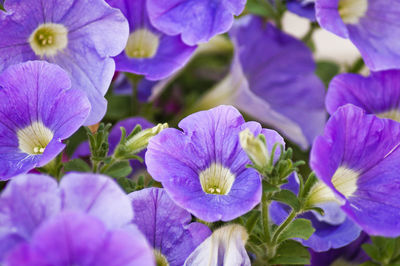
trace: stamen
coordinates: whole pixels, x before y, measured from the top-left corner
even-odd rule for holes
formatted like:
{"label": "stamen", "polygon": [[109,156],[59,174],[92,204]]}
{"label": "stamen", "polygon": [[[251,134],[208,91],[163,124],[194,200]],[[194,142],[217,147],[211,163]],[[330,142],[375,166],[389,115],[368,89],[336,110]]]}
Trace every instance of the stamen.
{"label": "stamen", "polygon": [[385,118],[390,119],[395,121],[400,122],[400,110],[394,109],[392,110],[376,114],[377,116],[381,118]]}
{"label": "stamen", "polygon": [[157,52],[159,45],[159,37],[152,32],[146,29],[138,29],[133,32],[129,37],[125,51],[126,55],[131,58],[150,58],[154,57]]}
{"label": "stamen", "polygon": [[38,26],[38,27],[31,35],[29,39],[30,46],[37,56],[43,57],[44,56],[55,56],[59,52],[66,48],[68,43],[68,31],[66,27],[60,24],[49,23],[45,23]]}
{"label": "stamen", "polygon": [[222,165],[217,163],[213,163],[206,169],[202,171],[199,175],[200,181],[202,188],[205,193],[210,194],[227,195],[229,192],[234,182],[235,178],[234,174],[232,174],[230,170]]}
{"label": "stamen", "polygon": [[31,155],[35,155],[42,154],[47,146],[53,138],[53,132],[40,122],[37,121],[26,127],[22,129],[18,130],[17,134],[19,145],[19,149],[23,152]]}

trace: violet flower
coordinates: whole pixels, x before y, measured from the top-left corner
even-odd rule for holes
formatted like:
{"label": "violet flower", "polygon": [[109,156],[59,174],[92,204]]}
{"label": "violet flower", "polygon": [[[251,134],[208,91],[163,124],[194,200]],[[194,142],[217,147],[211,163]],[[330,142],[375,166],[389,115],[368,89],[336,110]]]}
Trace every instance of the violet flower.
{"label": "violet flower", "polygon": [[369,114],[374,114],[382,118],[388,118],[400,122],[400,70],[387,70],[389,71],[373,72],[368,78],[357,74],[340,74],[333,79],[330,84],[326,99],[326,106],[329,113],[332,114],[340,107],[349,103],[364,109]]}
{"label": "violet flower", "polygon": [[71,89],[71,82],[66,72],[58,66],[42,61],[32,61],[11,66],[0,74],[0,180],[6,180],[18,174],[25,173],[34,168],[44,166],[59,154],[66,147],[61,141],[72,135],[85,122],[90,110],[90,104],[86,96],[81,90]]}
{"label": "violet flower", "polygon": [[286,5],[288,10],[302,17],[308,18],[308,19],[312,21],[316,21],[315,8],[315,0],[287,0],[287,1]]}
{"label": "violet flower", "polygon": [[246,0],[199,0],[195,1],[187,0],[171,0],[167,1],[151,0],[147,0],[148,11],[150,19],[154,26],[161,31],[169,35],[177,35],[181,34],[183,42],[189,45],[194,45],[200,43],[209,41],[213,36],[227,32],[233,24],[234,19],[234,15],[239,16],[245,8]]}
{"label": "violet flower", "polygon": [[53,1],[21,0],[5,1],[5,8],[8,12],[0,12],[0,28],[5,30],[0,30],[0,72],[10,65],[29,60],[42,59],[59,65],[69,73],[72,83],[72,87],[83,90],[87,95],[91,104],[92,109],[84,125],[90,125],[100,121],[106,112],[107,102],[104,96],[108,89],[115,71],[115,63],[111,56],[115,56],[123,50],[128,37],[128,23],[119,10],[113,9],[102,0],[93,0],[89,2],[84,0],[57,0]]}
{"label": "violet flower", "polygon": [[312,187],[309,199],[309,204],[313,205],[331,201],[339,202],[344,213],[367,233],[373,235],[379,235],[389,237],[400,236],[400,204],[398,191],[400,187],[400,151],[399,147],[400,139],[400,123],[391,120],[378,118],[374,115],[368,115],[359,107],[349,104],[338,109],[329,120],[325,129],[324,135],[317,138],[311,151],[310,164],[320,181]]}
{"label": "violet flower", "polygon": [[53,265],[64,266],[75,265],[98,266],[115,266],[154,265],[154,258],[150,248],[145,238],[135,226],[132,226],[119,229],[109,229],[104,225],[100,219],[81,212],[71,211],[63,211],[45,222],[35,231],[30,241],[19,245],[12,250],[5,260],[5,265],[29,265],[42,266]]}
{"label": "violet flower", "polygon": [[325,29],[332,32],[341,37],[350,39],[359,50],[366,64],[371,70],[375,71],[400,68],[400,48],[397,37],[400,33],[400,28],[397,22],[400,15],[400,1],[374,0],[316,0],[315,6],[317,19],[320,25]]}
{"label": "violet flower", "polygon": [[148,171],[155,180],[161,182],[166,191],[173,201],[199,218],[209,222],[213,222],[218,220],[229,221],[249,211],[259,203],[261,198],[261,177],[254,169],[245,167],[251,162],[245,152],[241,147],[239,141],[239,133],[247,128],[255,135],[264,134],[269,143],[268,148],[270,154],[274,143],[283,143],[283,139],[275,131],[264,129],[256,122],[245,122],[240,113],[234,108],[230,106],[220,106],[209,110],[198,112],[187,117],[180,122],[179,126],[183,131],[171,128],[164,129],[161,133],[151,139],[149,143],[145,158]]}
{"label": "violet flower", "polygon": [[127,72],[143,75],[149,80],[158,80],[166,78],[184,66],[189,60],[197,46],[189,46],[182,42],[180,36],[167,36],[164,31],[158,30],[150,23],[148,9],[146,5],[147,0],[106,0],[110,5],[121,10],[128,20],[130,29],[130,34],[124,51],[115,58],[117,67],[117,70]]}
{"label": "violet flower", "polygon": [[195,222],[191,223],[192,217],[190,213],[175,204],[169,197],[163,188],[148,188],[139,191],[133,192],[129,194],[135,214],[133,223],[137,225],[140,230],[146,237],[153,249],[155,254],[157,265],[164,265],[179,266],[183,265],[186,259],[201,242],[208,237],[211,233],[210,229],[204,224]]}
{"label": "violet flower", "polygon": [[230,33],[235,46],[235,56],[230,74],[215,88],[208,93],[201,101],[199,105],[201,108],[213,106],[223,103],[231,104],[260,121],[277,129],[284,135],[304,149],[308,148],[315,138],[322,133],[326,118],[324,107],[324,99],[325,89],[321,81],[315,74],[315,64],[313,60],[311,51],[300,41],[282,32],[270,23],[264,23],[261,18],[246,16],[237,21]]}
{"label": "violet flower", "polygon": [[[59,184],[52,178],[46,175],[24,174],[16,177],[10,181],[0,195],[0,263],[12,249],[18,245],[24,243],[29,243],[42,226],[58,214],[67,211],[76,211],[85,213],[98,219],[107,229],[118,229],[130,224],[133,218],[133,212],[129,198],[117,184],[111,179],[105,176],[94,174],[83,174],[71,173],[64,176]],[[71,233],[70,238],[77,237],[75,234]]]}

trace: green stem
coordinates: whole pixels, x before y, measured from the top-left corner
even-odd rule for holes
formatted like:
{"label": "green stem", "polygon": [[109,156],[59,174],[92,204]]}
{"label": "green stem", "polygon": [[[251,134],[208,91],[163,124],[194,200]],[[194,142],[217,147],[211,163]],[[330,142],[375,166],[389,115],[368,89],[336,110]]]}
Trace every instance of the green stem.
{"label": "green stem", "polygon": [[274,234],[272,238],[272,243],[276,245],[277,243],[278,245],[277,241],[279,237],[284,231],[292,222],[294,219],[298,214],[298,213],[292,210],[292,211],[288,217],[286,219],[277,229]]}
{"label": "green stem", "polygon": [[100,161],[94,160],[92,158],[91,162],[92,160],[92,172],[94,173],[98,173],[99,165],[100,165]]}
{"label": "green stem", "polygon": [[112,157],[112,158],[110,162],[102,167],[101,170],[102,174],[103,173],[107,170],[114,164],[119,161],[118,159],[113,156]]}

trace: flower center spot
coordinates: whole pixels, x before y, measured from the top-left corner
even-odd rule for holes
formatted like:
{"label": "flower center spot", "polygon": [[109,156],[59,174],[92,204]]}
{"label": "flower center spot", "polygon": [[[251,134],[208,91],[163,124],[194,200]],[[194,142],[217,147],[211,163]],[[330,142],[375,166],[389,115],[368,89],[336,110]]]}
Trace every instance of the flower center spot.
{"label": "flower center spot", "polygon": [[340,0],[338,6],[339,13],[344,23],[349,24],[357,24],[362,17],[364,17],[368,9],[368,0]]}
{"label": "flower center spot", "polygon": [[53,132],[40,122],[37,121],[26,127],[22,129],[18,130],[17,134],[19,146],[19,149],[23,152],[31,155],[35,155],[42,154],[47,146],[53,138]]}
{"label": "flower center spot", "polygon": [[202,171],[199,175],[201,185],[204,192],[208,194],[227,195],[230,191],[233,184],[235,180],[235,175],[227,168],[217,163],[213,163],[206,169]]}
{"label": "flower center spot", "polygon": [[152,32],[146,29],[139,29],[130,34],[125,50],[126,55],[130,58],[152,58],[156,55],[159,45],[159,37]]}
{"label": "flower center spot", "polygon": [[66,48],[68,43],[68,31],[66,27],[60,24],[49,23],[45,23],[40,25],[31,35],[29,39],[30,46],[37,56],[43,57],[44,56],[55,56],[59,52]]}

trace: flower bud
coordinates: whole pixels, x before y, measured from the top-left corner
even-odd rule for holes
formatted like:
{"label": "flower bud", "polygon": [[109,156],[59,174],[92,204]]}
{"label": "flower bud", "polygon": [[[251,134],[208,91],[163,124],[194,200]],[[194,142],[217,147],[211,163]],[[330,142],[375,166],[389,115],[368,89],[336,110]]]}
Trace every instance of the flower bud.
{"label": "flower bud", "polygon": [[257,166],[261,168],[268,166],[269,158],[269,153],[266,146],[265,142],[262,141],[260,137],[256,137],[251,133],[249,129],[245,129],[239,133],[240,144],[247,154],[253,163]]}
{"label": "flower bud", "polygon": [[129,150],[131,153],[135,154],[141,151],[147,147],[148,143],[151,138],[159,133],[163,130],[168,127],[168,123],[161,124],[161,123],[155,126],[155,127],[143,130],[129,138],[126,143],[125,145]]}

